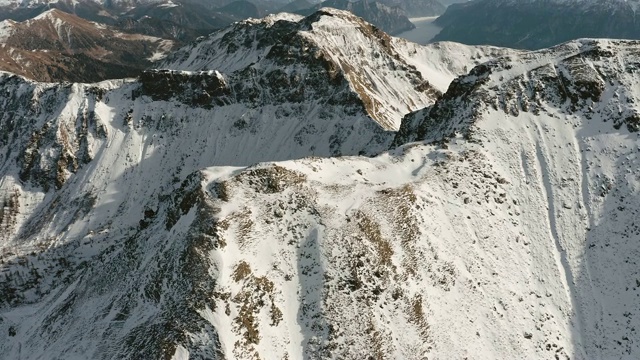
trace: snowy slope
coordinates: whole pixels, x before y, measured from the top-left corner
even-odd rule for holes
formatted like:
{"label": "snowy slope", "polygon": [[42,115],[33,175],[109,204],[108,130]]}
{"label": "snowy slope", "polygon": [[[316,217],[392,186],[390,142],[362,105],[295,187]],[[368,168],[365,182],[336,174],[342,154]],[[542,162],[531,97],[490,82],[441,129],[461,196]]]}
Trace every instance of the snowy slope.
{"label": "snowy slope", "polygon": [[[179,317],[188,324],[175,324],[177,333],[184,334],[185,327],[198,326],[199,316],[184,298],[190,295],[191,272],[185,272],[185,280],[172,280],[180,270],[170,265],[169,278],[156,284],[152,294],[164,293],[162,282],[178,281],[184,288],[147,304],[122,294],[134,294],[141,284],[127,279],[146,279],[148,267],[134,262],[149,256],[148,262],[155,256],[152,250],[140,249],[145,256],[135,256],[131,264],[118,263],[128,259],[120,249],[121,241],[144,229],[192,172],[213,165],[248,165],[259,161],[345,154],[374,153],[388,147],[393,135],[379,127],[366,113],[346,84],[308,92],[310,100],[262,102],[258,107],[249,100],[229,95],[224,78],[217,72],[180,73],[148,73],[139,82],[121,81],[93,85],[71,84],[67,85],[35,84],[7,74],[2,74],[1,87],[10,93],[2,101],[0,168],[1,232],[3,275],[0,281],[2,309],[0,325],[5,334],[19,324],[25,325],[19,336],[0,341],[0,347],[13,357],[20,348],[35,358],[52,355],[81,358],[158,358],[166,349],[162,343],[152,342],[140,345],[157,329],[158,333],[154,340],[174,343],[174,332],[162,330],[174,325],[173,317]],[[86,310],[59,324],[49,311],[68,300],[68,282],[79,284],[82,293],[100,296],[87,302],[74,295]],[[174,231],[166,234],[170,244],[156,255],[161,257],[174,253],[179,256],[193,247],[188,242],[171,244],[173,240],[188,235]],[[96,264],[99,258],[118,267],[116,273],[96,269],[98,275],[81,275],[89,264]],[[164,88],[186,94],[184,98],[162,100]],[[44,318],[35,319],[23,312],[40,307]],[[132,307],[112,311],[101,306],[117,303]],[[97,323],[92,309],[104,312],[103,321]],[[74,322],[73,331],[61,331],[70,321]],[[119,285],[112,283],[114,276],[126,281]],[[75,283],[78,275],[91,282]],[[193,103],[207,98],[210,105]],[[165,261],[181,263],[180,257]],[[123,321],[135,312],[128,325]],[[129,273],[140,266],[140,274]],[[168,310],[174,306],[190,310]],[[249,94],[252,89],[247,87],[241,94]],[[189,222],[184,224],[184,231],[189,231]],[[289,96],[273,91],[270,95]],[[37,307],[15,305],[32,303]],[[36,322],[28,324],[25,316]],[[136,348],[142,355],[131,353]]]}
{"label": "snowy slope", "polygon": [[[146,71],[139,79],[87,84],[39,84],[6,74],[1,74],[0,176],[0,334],[0,352],[10,358],[257,358],[317,359],[322,358],[508,358],[547,359],[636,358],[640,352],[637,336],[638,259],[638,163],[639,45],[633,42],[583,40],[540,52],[519,52],[444,43],[423,47],[383,36],[358,37],[368,29],[358,21],[351,28],[343,14],[329,10],[307,19],[272,20],[238,23],[237,32],[217,33],[193,46],[201,56],[185,51],[162,65],[173,70]],[[390,103],[396,100],[373,68],[383,73],[397,69],[400,90],[418,100],[424,95],[409,92],[412,79],[422,79],[448,91],[434,105],[405,117],[395,141],[399,147],[370,158],[388,147],[395,133],[385,130],[365,104],[365,95]],[[375,52],[392,64],[350,55],[359,48],[337,40],[327,21],[361,40],[362,51]],[[355,63],[374,85],[359,90],[347,72]],[[214,45],[225,37],[240,45],[225,61]],[[291,35],[291,42],[275,42],[255,36],[275,30]],[[295,75],[305,75],[304,97],[291,84]],[[301,65],[299,61],[331,49],[331,55]],[[470,68],[492,54],[505,56]],[[446,84],[467,66],[471,73]],[[315,38],[322,31],[324,43]]]}
{"label": "snowy slope", "polygon": [[[446,136],[459,143],[463,137],[482,147],[494,164],[501,164],[503,176],[517,194],[513,203],[521,214],[512,225],[522,228],[515,238],[502,236],[510,246],[526,245],[532,258],[529,267],[542,270],[552,269],[558,276],[538,275],[527,284],[545,288],[546,296],[557,301],[560,293],[564,303],[555,305],[564,315],[542,315],[553,324],[537,325],[537,332],[529,330],[537,347],[545,347],[554,327],[564,322],[564,333],[571,335],[564,350],[572,349],[571,358],[635,358],[640,350],[636,333],[640,320],[635,315],[640,288],[637,258],[640,235],[636,222],[639,209],[637,199],[640,181],[637,153],[640,145],[638,134],[640,119],[638,80],[640,73],[637,60],[640,53],[637,42],[583,40],[512,59],[503,59],[477,67],[470,75],[459,79],[436,106],[408,117],[403,124],[416,127],[408,131],[431,141]],[[537,246],[548,246],[556,265],[541,263],[546,255],[536,253]],[[485,194],[482,198],[470,197],[471,201],[491,202],[493,196]],[[508,192],[494,201],[509,203],[512,195]],[[401,130],[398,142],[408,141]],[[457,193],[466,198],[468,190],[463,189]],[[544,302],[539,300],[539,305],[530,308],[541,310]]]}

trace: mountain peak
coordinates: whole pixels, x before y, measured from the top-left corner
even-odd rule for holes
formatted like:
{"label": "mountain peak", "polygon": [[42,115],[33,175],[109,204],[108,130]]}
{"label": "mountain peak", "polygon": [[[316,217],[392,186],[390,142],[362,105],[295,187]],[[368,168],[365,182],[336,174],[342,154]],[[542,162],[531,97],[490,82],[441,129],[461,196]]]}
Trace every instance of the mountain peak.
{"label": "mountain peak", "polygon": [[244,20],[240,21],[240,23],[253,24],[264,24],[268,26],[273,26],[276,22],[281,21],[294,22],[298,22],[304,18],[304,16],[292,13],[282,12],[281,13],[271,14],[261,18],[251,18]]}
{"label": "mountain peak", "polygon": [[84,31],[90,33],[94,33],[108,27],[105,25],[90,21],[73,14],[54,8],[52,8],[31,19],[29,19],[19,23],[23,28],[34,28],[46,26],[55,28],[55,30],[61,39],[65,35],[61,32],[78,31]]}
{"label": "mountain peak", "polygon": [[227,74],[255,71],[265,76],[278,68],[287,73],[297,73],[302,76],[309,72],[307,64],[318,64],[332,81],[345,81],[354,93],[358,95],[372,118],[385,129],[392,130],[397,129],[404,114],[433,102],[439,93],[410,62],[406,43],[394,40],[388,35],[349,12],[330,8],[324,8],[304,18],[294,15],[282,14],[261,19],[247,20],[215,33],[201,41],[179,50],[160,64],[159,68],[194,71],[217,70]]}
{"label": "mountain peak", "polygon": [[47,10],[32,19],[33,21],[44,20],[50,20],[63,18],[67,18],[68,16],[72,16],[72,15],[55,8],[54,8]]}

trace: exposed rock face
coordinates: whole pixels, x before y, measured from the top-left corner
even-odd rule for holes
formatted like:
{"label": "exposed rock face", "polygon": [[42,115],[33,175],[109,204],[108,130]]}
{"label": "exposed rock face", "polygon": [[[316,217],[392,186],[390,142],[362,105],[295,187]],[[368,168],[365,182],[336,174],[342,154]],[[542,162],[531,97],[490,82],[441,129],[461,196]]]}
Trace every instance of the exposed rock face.
{"label": "exposed rock face", "polygon": [[601,1],[589,0],[580,1],[576,0],[528,0],[524,1],[502,0],[483,0],[451,5],[444,14],[436,20],[436,24],[444,28],[433,40],[437,41],[455,41],[467,44],[488,44],[513,48],[538,49],[551,46],[574,39],[583,38],[603,38],[640,39],[640,24],[636,10],[638,1],[610,0]]}
{"label": "exposed rock face", "polygon": [[142,73],[139,79],[141,86],[136,95],[142,95],[147,96],[156,101],[162,100],[167,101],[174,99],[186,104],[196,107],[199,106],[210,108],[214,106],[220,106],[225,104],[225,96],[231,95],[231,90],[227,85],[222,75],[216,72],[185,73],[167,70],[159,71],[146,71]]}
{"label": "exposed rock face", "polygon": [[40,81],[58,81],[89,82],[107,79],[136,76],[141,70],[150,66],[153,60],[158,60],[168,53],[175,45],[172,41],[146,36],[122,33],[113,28],[84,20],[76,16],[54,9],[40,15],[36,18],[19,23],[7,19],[0,24],[0,38],[2,42],[0,49],[0,70],[12,72]]}

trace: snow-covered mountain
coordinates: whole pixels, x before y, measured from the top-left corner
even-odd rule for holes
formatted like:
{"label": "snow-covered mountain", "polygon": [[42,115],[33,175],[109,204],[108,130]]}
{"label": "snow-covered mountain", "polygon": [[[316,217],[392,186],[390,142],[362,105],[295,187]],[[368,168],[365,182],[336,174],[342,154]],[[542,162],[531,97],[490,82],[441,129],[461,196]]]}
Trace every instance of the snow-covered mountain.
{"label": "snow-covered mountain", "polygon": [[[468,75],[456,80],[447,93],[435,106],[406,118],[397,142],[401,143],[416,137],[438,142],[444,136],[452,142],[440,145],[462,155],[474,147],[492,164],[500,164],[498,184],[507,185],[498,197],[480,188],[488,182],[480,180],[461,183],[457,171],[450,168],[457,158],[445,160],[441,172],[454,181],[451,191],[460,197],[453,203],[485,207],[482,211],[493,219],[488,228],[507,232],[500,235],[473,230],[480,245],[485,235],[485,245],[523,253],[520,257],[508,261],[492,251],[496,260],[516,266],[528,274],[516,281],[528,288],[540,287],[540,294],[533,290],[521,297],[509,286],[504,286],[518,301],[511,304],[498,300],[497,312],[506,311],[504,318],[520,323],[512,333],[524,336],[517,343],[532,347],[538,354],[524,357],[544,358],[564,351],[570,358],[634,358],[640,350],[636,334],[640,320],[636,315],[640,284],[637,256],[640,237],[637,221],[640,180],[638,153],[640,117],[638,80],[640,47],[637,41],[583,40],[522,56],[500,59],[477,67]],[[496,176],[478,168],[475,172],[489,180]],[[500,213],[514,216],[501,224]],[[515,273],[496,271],[496,276]]]}
{"label": "snow-covered mountain", "polygon": [[640,352],[636,332],[640,325],[636,312],[640,287],[638,210],[640,183],[638,152],[640,45],[629,41],[582,40],[535,52],[444,43],[421,46],[388,36],[346,12],[326,9],[308,17],[281,15],[239,23],[186,47],[137,79],[87,84],[42,84],[4,73],[0,77],[0,229],[0,335],[0,353],[9,358],[183,359],[457,358],[635,358]]}
{"label": "snow-covered mountain", "polygon": [[[450,80],[478,61],[510,50],[468,47],[452,44],[424,47],[387,36],[349,13],[327,9],[307,18],[284,15],[239,23],[177,53],[163,65],[172,69],[145,72],[138,80],[122,80],[91,84],[39,84],[5,73],[1,77],[0,160],[1,236],[0,332],[7,334],[0,347],[6,356],[101,358],[155,358],[190,351],[192,355],[242,357],[246,349],[239,347],[235,356],[224,331],[246,338],[247,344],[257,343],[262,335],[253,332],[253,315],[270,296],[258,291],[256,300],[247,291],[229,311],[244,313],[232,329],[208,324],[209,314],[216,306],[212,298],[217,276],[209,271],[210,261],[202,257],[212,244],[218,228],[207,195],[201,192],[203,172],[234,174],[259,161],[287,160],[315,155],[324,157],[379,153],[388,147],[403,112],[429,105]],[[245,179],[274,193],[304,178],[281,167],[258,166]],[[283,304],[271,299],[274,327],[286,314],[292,337],[296,328]],[[189,208],[203,200],[198,229],[194,231]],[[271,280],[264,278],[250,282],[264,291],[273,291]],[[402,97],[414,103],[396,103],[396,111],[378,111]],[[341,35],[348,34],[355,42],[346,45]],[[227,185],[221,184],[218,190],[221,195]],[[238,270],[239,279],[249,276]],[[426,82],[433,76],[434,86]]]}
{"label": "snow-covered mountain", "polygon": [[[217,228],[214,217],[202,218],[202,234],[187,229],[195,225],[180,219],[200,198],[201,171],[211,166],[224,173],[238,173],[245,166],[261,161],[285,160],[309,156],[375,154],[388,147],[403,112],[429,105],[450,80],[484,58],[510,51],[501,49],[468,47],[452,44],[424,47],[386,36],[347,12],[325,10],[305,19],[286,15],[242,22],[181,51],[163,64],[174,69],[145,72],[138,80],[122,80],[91,84],[39,84],[5,73],[1,79],[3,115],[0,119],[0,195],[3,204],[0,214],[2,261],[0,332],[10,335],[0,342],[0,348],[6,356],[102,358],[152,358],[190,351],[210,358],[223,351],[221,329],[207,323],[200,310],[215,308],[210,298],[217,276],[209,271],[209,261],[201,258]],[[262,176],[273,172],[259,167],[252,173],[256,181],[278,191],[298,175],[286,171],[270,180]],[[403,96],[414,104],[398,102],[394,111],[378,111]],[[242,337],[249,320],[238,320],[246,323],[228,331]],[[273,303],[274,323],[285,307]],[[250,317],[258,308],[248,304],[243,313]],[[204,331],[200,340],[192,340],[189,334]],[[341,35],[348,34],[355,42],[346,45]],[[249,333],[249,344],[257,341],[257,334]],[[270,289],[266,279],[254,283]],[[393,85],[398,94],[388,93]]]}
{"label": "snow-covered mountain", "polygon": [[640,25],[638,9],[640,2],[636,0],[480,0],[451,5],[446,12],[436,20],[436,24],[443,28],[433,41],[454,41],[470,44],[488,44],[515,48],[540,49],[578,38],[607,38],[640,39]]}
{"label": "snow-covered mountain", "polygon": [[[484,59],[512,51],[498,48],[486,47],[473,48],[450,43],[446,43],[425,47],[392,37],[377,29],[349,12],[325,8],[305,18],[291,14],[273,15],[260,20],[247,20],[233,25],[191,45],[178,50],[158,65],[159,68],[195,71],[219,71],[243,84],[235,91],[238,96],[244,96],[260,103],[273,97],[277,98],[277,91],[293,88],[298,99],[310,99],[309,89],[319,89],[328,80],[337,85],[344,80],[351,90],[360,97],[367,112],[384,130],[397,130],[403,115],[432,103],[443,92],[454,77],[465,72],[467,67]],[[274,89],[260,95],[240,91],[243,86],[256,86]],[[315,68],[328,78],[317,79],[314,71],[310,72],[309,67]]]}

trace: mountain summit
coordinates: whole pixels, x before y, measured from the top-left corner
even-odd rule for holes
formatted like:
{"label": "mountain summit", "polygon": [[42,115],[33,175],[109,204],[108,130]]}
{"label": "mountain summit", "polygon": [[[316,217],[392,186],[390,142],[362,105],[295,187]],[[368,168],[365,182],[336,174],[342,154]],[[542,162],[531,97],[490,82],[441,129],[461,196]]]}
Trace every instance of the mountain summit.
{"label": "mountain summit", "polygon": [[[305,97],[305,89],[316,71],[309,72],[308,67],[312,66],[325,73],[335,82],[346,81],[352,91],[360,97],[369,115],[388,131],[398,128],[402,114],[434,101],[440,93],[408,59],[407,46],[402,47],[398,41],[348,12],[325,8],[306,18],[283,14],[268,17],[264,20],[247,20],[222,31],[212,34],[209,38],[179,50],[159,65],[160,68],[195,71],[216,70],[230,74],[238,74],[244,82],[254,79],[271,79],[270,87],[284,81],[281,85],[283,90],[291,84],[299,87],[300,97]],[[325,86],[321,81],[312,85],[316,88]]]}

